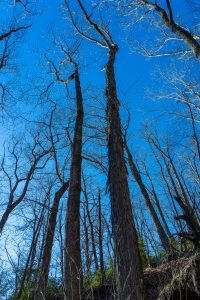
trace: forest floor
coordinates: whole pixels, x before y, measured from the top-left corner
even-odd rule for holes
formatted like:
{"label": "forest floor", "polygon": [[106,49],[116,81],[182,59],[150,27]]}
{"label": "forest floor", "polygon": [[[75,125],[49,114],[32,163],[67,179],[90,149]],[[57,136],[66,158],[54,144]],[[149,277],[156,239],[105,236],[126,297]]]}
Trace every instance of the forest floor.
{"label": "forest floor", "polygon": [[[148,300],[196,300],[200,299],[200,251],[194,251],[177,257],[162,261],[158,266],[154,267],[150,267],[146,269],[144,273],[144,277]],[[108,282],[103,285],[101,285],[88,291],[86,295],[85,300],[110,300],[115,299],[114,294],[115,288],[111,282]]]}

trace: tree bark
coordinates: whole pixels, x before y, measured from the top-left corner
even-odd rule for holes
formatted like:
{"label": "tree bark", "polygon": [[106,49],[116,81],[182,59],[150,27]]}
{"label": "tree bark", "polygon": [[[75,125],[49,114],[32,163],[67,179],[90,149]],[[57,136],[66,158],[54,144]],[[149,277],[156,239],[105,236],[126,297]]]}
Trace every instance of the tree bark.
{"label": "tree bark", "polygon": [[95,270],[97,271],[99,268],[97,253],[96,249],[96,245],[94,229],[93,221],[92,221],[89,208],[88,198],[86,189],[86,185],[85,188],[84,192],[86,203],[86,208],[87,216],[89,223],[91,236],[92,250],[94,258]]}
{"label": "tree bark", "polygon": [[72,148],[72,156],[70,174],[70,180],[66,219],[65,228],[65,236],[64,259],[64,283],[65,293],[64,300],[76,300],[81,299],[82,289],[82,269],[81,260],[80,237],[80,204],[81,182],[82,153],[82,135],[83,119],[84,111],[83,113],[82,94],[78,69],[78,67],[75,63],[75,83],[76,97],[77,113],[75,126],[73,143]]}
{"label": "tree bark", "polygon": [[86,209],[84,206],[83,224],[84,228],[85,242],[85,255],[86,271],[86,277],[85,279],[86,285],[88,284],[90,277],[90,270],[91,262],[89,250],[90,249],[89,244],[89,236],[87,220],[86,215]]}
{"label": "tree bark", "polygon": [[99,251],[100,265],[100,269],[102,277],[102,283],[104,283],[105,279],[105,270],[104,263],[103,246],[103,239],[102,224],[102,220],[101,203],[101,198],[100,189],[98,192],[98,214],[99,226],[98,230],[99,244]]}
{"label": "tree bark", "polygon": [[134,222],[130,198],[124,153],[119,110],[119,102],[117,96],[114,66],[115,59],[118,48],[114,43],[108,29],[105,30],[100,26],[91,20],[91,14],[88,14],[81,0],[77,0],[77,1],[86,21],[87,21],[91,29],[96,32],[99,39],[84,33],[78,26],[75,19],[66,0],[65,1],[72,22],[78,33],[84,38],[108,50],[108,60],[105,67],[106,75],[106,89],[107,107],[106,112],[108,128],[107,130],[108,150],[108,162],[109,166],[108,179],[108,184],[110,193],[111,209],[111,216],[113,233],[115,244],[117,267],[117,272],[119,279],[119,297],[124,300],[128,299],[143,300],[145,297],[145,293],[141,263],[137,243],[137,235]]}
{"label": "tree bark", "polygon": [[109,58],[106,67],[106,86],[107,108],[107,119],[108,127],[107,131],[108,147],[109,173],[108,180],[111,202],[111,215],[115,246],[117,266],[117,272],[119,279],[119,296],[121,300],[130,299],[141,300],[145,298],[144,291],[143,277],[137,242],[137,235],[133,218],[132,210],[129,191],[125,161],[124,156],[123,143],[120,118],[119,113],[119,102],[117,96],[115,76],[114,66],[116,54],[118,50],[117,45],[113,45],[109,50]]}

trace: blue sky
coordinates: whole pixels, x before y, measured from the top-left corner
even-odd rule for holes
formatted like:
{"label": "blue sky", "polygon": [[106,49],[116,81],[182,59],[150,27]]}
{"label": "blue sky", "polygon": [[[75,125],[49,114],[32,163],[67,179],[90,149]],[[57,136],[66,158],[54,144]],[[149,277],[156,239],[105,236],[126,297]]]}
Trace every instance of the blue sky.
{"label": "blue sky", "polygon": [[[148,58],[133,50],[135,46],[133,38],[154,43],[158,37],[156,33],[146,21],[142,26],[128,27],[128,31],[125,26],[121,26],[121,19],[110,12],[105,12],[106,18],[112,17],[112,21],[110,27],[111,32],[120,49],[117,55],[116,64],[116,75],[118,92],[118,96],[122,104],[122,120],[126,119],[126,114],[123,105],[127,106],[131,113],[131,122],[129,132],[130,137],[134,136],[131,142],[140,149],[147,146],[141,138],[144,123],[154,123],[158,125],[160,133],[161,131],[173,132],[172,128],[176,122],[173,116],[165,114],[165,112],[176,109],[176,105],[168,101],[157,101],[156,96],[162,92],[168,93],[169,85],[164,83],[160,79],[158,68],[165,73],[172,72],[173,68],[183,71],[187,62],[176,57],[166,57]],[[27,31],[17,50],[16,61],[20,71],[19,80],[23,85],[25,89],[31,84],[35,83],[42,86],[36,76],[43,76],[47,84],[51,79],[47,74],[48,70],[44,58],[44,51],[58,62],[60,54],[57,49],[53,49],[52,42],[52,31],[60,38],[68,39],[73,31],[70,23],[63,12],[63,1],[57,0],[50,1],[42,0],[37,4],[38,14],[30,18],[28,22],[32,24],[31,28]],[[80,66],[81,80],[83,91],[89,85],[95,94],[98,87],[98,95],[101,89],[101,96],[103,99],[105,83],[105,74],[101,69],[105,64],[107,59],[106,50],[99,47],[88,42],[84,41],[81,47],[80,54]],[[192,12],[190,16],[185,12],[190,11],[185,5],[186,1],[172,1],[175,12],[178,11],[178,19],[187,24],[194,23],[196,19]],[[28,114],[33,108],[34,102],[30,96],[27,96],[27,100],[18,105],[24,115]],[[6,14],[10,13],[19,17],[19,10],[11,4],[9,7],[5,6]],[[57,99],[62,98],[62,102],[66,105],[63,95],[57,95]],[[198,76],[199,70],[196,66],[196,62],[192,62],[195,66],[195,72]],[[86,92],[84,91],[84,97],[86,101],[90,101]],[[6,135],[4,133],[1,139],[2,143]],[[178,126],[185,126],[179,122]],[[66,76],[69,75],[66,69]],[[5,5],[6,1],[1,1]]]}
{"label": "blue sky", "polygon": [[[156,104],[147,97],[147,90],[151,90],[157,84],[156,80],[155,71],[158,67],[163,70],[167,70],[170,64],[174,64],[179,68],[184,67],[184,63],[179,60],[170,57],[164,58],[147,58],[137,53],[133,52],[133,43],[128,41],[132,38],[132,32],[135,37],[143,35],[147,36],[152,33],[151,40],[156,39],[156,35],[150,31],[148,25],[144,23],[143,31],[138,31],[136,26],[129,36],[125,36],[123,31],[118,24],[119,19],[114,18],[113,25],[111,27],[111,31],[120,48],[116,62],[116,75],[118,86],[118,94],[122,102],[127,102],[132,114],[136,128],[143,122],[144,118],[148,118],[146,115],[150,113],[149,117],[157,114],[151,112],[155,109],[160,110],[163,105]],[[41,69],[38,65],[41,59],[43,51],[50,48],[51,33],[52,29],[59,35],[66,36],[72,30],[68,21],[63,20],[62,1],[52,0],[49,4],[49,1],[43,0],[38,6],[39,14],[31,19],[32,26],[24,37],[24,42],[20,47],[20,52],[18,49],[18,58],[22,61],[25,68],[31,77],[32,72],[36,71],[41,72]],[[80,55],[90,57],[87,61],[84,57],[83,61],[87,63],[85,67],[81,62],[82,74],[82,81],[83,85],[86,83],[103,87],[104,83],[104,72],[100,72],[101,67],[103,66],[107,58],[105,50],[92,45],[89,42],[84,44]],[[184,6],[182,6],[183,17],[186,15]],[[95,59],[96,55],[98,61],[94,64]]]}
{"label": "blue sky", "polygon": [[[115,37],[120,49],[117,56],[116,65],[116,75],[118,86],[118,95],[122,102],[127,103],[131,111],[134,121],[134,125],[137,129],[146,117],[146,113],[152,110],[152,102],[146,99],[146,91],[151,88],[153,81],[153,70],[156,64],[163,64],[163,59],[158,58],[154,59],[149,59],[139,54],[133,52],[125,40],[126,38],[121,30],[119,30],[119,26],[112,26],[111,31]],[[71,30],[69,22],[63,20],[63,14],[61,10],[61,1],[52,0],[50,5],[48,1],[44,0],[39,8],[40,13],[36,16],[32,17],[32,26],[26,34],[24,38],[24,42],[18,53],[25,69],[25,74],[28,74],[31,78],[31,72],[42,72],[38,64],[41,59],[43,50],[45,51],[50,48],[51,32],[52,28],[57,33],[63,35]],[[105,63],[107,58],[106,51],[97,47],[92,45],[89,42],[84,44],[83,50],[81,52],[83,56],[90,56],[89,60],[84,58],[84,63],[86,60],[86,67],[81,64],[82,74],[82,84],[89,84],[104,88],[104,72],[100,71],[102,67]],[[97,60],[93,58],[97,56]]]}
{"label": "blue sky", "polygon": [[[185,127],[185,123],[177,122],[172,115],[169,115],[163,112],[176,110],[176,105],[172,104],[168,101],[157,101],[156,96],[161,92],[167,93],[169,88],[167,84],[161,82],[158,68],[167,73],[172,72],[173,68],[180,70],[184,70],[186,62],[175,57],[167,57],[147,58],[134,50],[133,37],[142,40],[151,40],[152,44],[157,38],[157,34],[150,28],[148,23],[144,22],[141,28],[136,26],[128,29],[129,34],[125,33],[126,28],[121,25],[121,18],[113,16],[110,30],[119,46],[119,50],[116,61],[116,75],[119,101],[120,99],[122,105],[121,112],[123,121],[125,121],[127,116],[126,112],[123,108],[124,105],[129,108],[131,115],[131,121],[129,131],[129,135],[131,150],[140,154],[144,152],[150,162],[152,159],[148,152],[148,147],[142,137],[144,123],[150,124],[152,123],[159,127],[159,134],[166,132],[176,136],[180,132],[180,128]],[[46,0],[41,0],[38,4],[38,14],[31,17],[29,21],[32,25],[25,35],[17,50],[16,59],[20,72],[19,80],[23,85],[25,91],[29,85],[34,84],[41,86],[44,83],[48,84],[52,78],[47,73],[48,70],[44,58],[44,52],[51,56],[55,61],[59,61],[59,52],[52,45],[52,30],[59,37],[67,40],[72,31],[71,23],[64,17],[62,5],[64,1],[56,0],[50,2]],[[98,94],[102,99],[104,98],[105,74],[101,69],[105,64],[107,59],[106,50],[90,43],[84,41],[80,53],[80,66],[81,82],[83,89],[83,94],[85,101],[85,110],[87,111],[91,100],[88,96],[86,88],[90,86],[94,94]],[[43,114],[41,106],[35,108],[35,103],[38,99],[33,100],[30,92],[21,103],[13,108],[15,114],[21,114],[26,117],[31,119]],[[63,108],[70,104],[65,98],[63,93],[58,86],[56,97],[58,103],[62,102]],[[1,143],[7,138],[7,128],[1,129]],[[10,13],[19,16],[19,12],[12,4],[9,8]],[[185,6],[183,5],[179,14],[184,16],[184,19],[189,19],[185,12]],[[9,131],[14,135],[16,128],[11,125]],[[46,78],[40,84],[39,76]],[[22,131],[21,121],[19,125],[19,131]],[[111,12],[106,12],[106,16],[109,17]],[[200,68],[196,68],[196,74]],[[66,76],[70,74],[66,70]]]}

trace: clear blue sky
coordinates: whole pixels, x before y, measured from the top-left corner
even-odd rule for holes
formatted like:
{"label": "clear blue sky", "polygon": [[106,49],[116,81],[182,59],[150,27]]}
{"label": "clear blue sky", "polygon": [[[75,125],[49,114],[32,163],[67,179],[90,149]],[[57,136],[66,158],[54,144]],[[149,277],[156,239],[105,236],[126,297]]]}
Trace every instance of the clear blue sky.
{"label": "clear blue sky", "polygon": [[[151,89],[154,84],[154,70],[158,64],[164,67],[169,59],[165,58],[161,58],[149,59],[137,53],[133,53],[131,44],[125,40],[128,38],[124,35],[123,30],[120,30],[120,26],[117,24],[118,20],[114,19],[114,23],[111,27],[111,31],[115,39],[119,46],[120,50],[117,56],[116,65],[116,75],[118,87],[118,92],[119,98],[122,102],[127,103],[132,115],[132,129],[138,129],[142,122],[153,115],[148,113],[154,109],[152,102],[147,97],[147,90]],[[33,71],[41,71],[39,66],[37,66],[40,60],[40,54],[42,57],[42,51],[48,49],[50,44],[52,28],[58,34],[67,35],[71,30],[69,22],[63,20],[62,5],[62,1],[54,0],[49,4],[49,1],[43,0],[39,6],[38,4],[39,15],[32,17],[32,26],[27,32],[25,36],[23,45],[20,48],[20,59],[27,70],[25,74],[29,73],[30,77]],[[86,66],[82,66],[82,85],[87,84],[96,85],[103,88],[104,86],[104,74],[101,70],[107,59],[106,50],[93,46],[89,42],[84,44],[82,54],[84,56],[90,57],[89,59],[83,60]],[[98,61],[94,64],[95,59],[96,55]],[[155,104],[155,109],[157,108]]]}
{"label": "clear blue sky", "polygon": [[[161,105],[150,100],[147,96],[147,90],[152,90],[159,81],[154,74],[159,65],[160,70],[168,70],[169,64],[174,64],[179,68],[183,63],[175,58],[147,58],[132,51],[134,45],[131,41],[127,41],[132,35],[125,36],[123,31],[118,24],[119,19],[113,18],[113,24],[111,24],[111,31],[115,39],[119,46],[120,50],[117,56],[116,67],[116,75],[118,86],[118,91],[119,97],[122,101],[127,103],[132,113],[132,119],[135,121],[133,127],[138,128],[145,119],[155,115],[155,111],[152,115],[152,110],[166,110],[162,103]],[[24,43],[20,48],[18,55],[24,63],[23,65],[27,68],[27,72],[30,73],[34,70],[40,70],[37,65],[40,60],[39,51],[42,56],[42,51],[48,49],[50,44],[52,28],[57,33],[66,37],[71,30],[69,22],[63,20],[63,16],[62,7],[63,1],[57,0],[48,1],[44,0],[39,2],[38,7],[39,15],[32,17],[32,26],[27,33],[24,39]],[[91,57],[86,62],[87,67],[82,66],[83,73],[82,78],[83,85],[87,83],[96,84],[103,87],[104,83],[104,72],[99,71],[107,59],[105,50],[94,47],[93,48],[89,42],[84,44],[82,55]],[[134,37],[141,37],[141,33],[145,37],[149,38],[150,34],[152,41],[158,37],[150,31],[148,26],[144,22],[143,32],[137,30],[137,26],[132,30]],[[178,6],[182,19],[188,22],[188,16],[186,13],[185,1],[176,1],[175,11]],[[94,65],[93,60],[95,56],[98,56],[98,62]]]}
{"label": "clear blue sky", "polygon": [[[134,46],[133,37],[142,40],[148,40],[155,44],[158,35],[150,28],[149,24],[144,23],[142,29],[137,26],[130,30],[131,26],[128,28],[129,34],[124,33],[125,28],[119,23],[122,21],[111,12],[105,12],[106,17],[112,17],[110,29],[112,34],[120,49],[117,56],[116,65],[116,75],[119,99],[129,107],[131,114],[131,119],[130,134],[134,133],[138,136],[144,122],[150,122],[155,118],[159,124],[160,130],[170,130],[170,125],[173,121],[171,116],[163,115],[166,110],[170,110],[171,106],[169,102],[163,102],[155,101],[155,95],[159,93],[162,86],[163,85],[167,93],[168,86],[160,83],[159,77],[156,73],[158,68],[167,73],[174,66],[180,70],[185,68],[185,62],[174,57],[147,58],[133,51]],[[59,0],[54,0],[50,1],[44,0],[39,0],[37,6],[38,14],[32,17],[30,21],[32,25],[25,35],[23,41],[18,48],[16,56],[16,61],[20,70],[20,80],[25,85],[32,81],[34,72],[38,75],[46,72],[45,67],[40,64],[43,60],[43,53],[50,48],[52,52],[51,37],[52,30],[59,36],[67,38],[70,34],[72,30],[68,21],[64,20],[63,5],[63,1]],[[105,75],[101,70],[107,60],[106,50],[100,48],[84,41],[82,46],[80,63],[81,73],[81,79],[83,88],[88,85],[95,86],[104,89]],[[186,24],[195,23],[195,17],[190,9],[186,5],[186,1],[172,1],[174,11],[177,15],[177,19]],[[13,6],[13,2],[10,0],[10,6],[6,5],[7,1],[3,0],[1,2],[5,9],[2,16],[6,19],[9,14],[14,15],[19,16],[18,6]],[[142,142],[139,136],[138,141],[138,146]],[[149,91],[154,91],[151,96],[149,96]],[[55,49],[55,61],[57,58],[57,54]],[[164,4],[164,1],[159,2]]]}

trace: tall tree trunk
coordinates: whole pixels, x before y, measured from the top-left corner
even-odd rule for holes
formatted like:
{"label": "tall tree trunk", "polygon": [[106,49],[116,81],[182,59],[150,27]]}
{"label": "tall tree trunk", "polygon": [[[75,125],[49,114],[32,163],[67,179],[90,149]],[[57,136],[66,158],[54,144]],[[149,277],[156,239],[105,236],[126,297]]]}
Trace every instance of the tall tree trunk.
{"label": "tall tree trunk", "polygon": [[191,211],[192,209],[192,208],[189,200],[187,196],[186,192],[182,183],[180,179],[176,168],[170,154],[169,153],[168,151],[168,156],[170,164],[170,167],[171,165],[173,171],[179,187],[181,193],[181,197],[185,200],[185,202],[189,208]]}
{"label": "tall tree trunk", "polygon": [[59,190],[55,193],[54,201],[51,209],[48,227],[45,239],[44,249],[42,255],[42,259],[39,277],[37,288],[35,295],[35,300],[41,300],[45,299],[45,294],[48,282],[49,269],[50,265],[52,251],[53,245],[53,241],[55,233],[56,226],[56,222],[58,211],[60,200],[68,188],[69,187],[69,183],[68,181],[64,183],[63,184]]}
{"label": "tall tree trunk", "polygon": [[[84,192],[86,203],[86,208],[87,216],[89,223],[91,236],[92,250],[94,258],[95,270],[97,271],[99,269],[97,253],[96,248],[96,243],[95,238],[94,227],[93,222],[91,218],[89,206],[87,193],[86,189],[86,185],[84,191]],[[85,183],[84,184],[85,186]]]}
{"label": "tall tree trunk", "polygon": [[109,50],[109,58],[106,67],[106,86],[107,108],[107,116],[108,128],[107,132],[108,146],[109,174],[108,180],[111,202],[111,215],[115,246],[117,266],[117,271],[119,279],[119,294],[121,300],[130,299],[140,300],[144,299],[144,292],[143,277],[140,258],[137,243],[137,235],[133,218],[132,209],[127,177],[127,173],[124,156],[123,143],[120,118],[119,113],[119,102],[117,96],[115,76],[114,66],[116,54],[118,50],[117,45],[112,45]]}
{"label": "tall tree trunk", "polygon": [[[16,300],[21,298],[22,293],[25,285],[27,283],[29,283],[30,278],[32,274],[33,264],[34,261],[33,256],[35,259],[35,252],[38,245],[38,240],[41,229],[42,223],[44,216],[44,206],[43,208],[38,221],[36,215],[35,217],[33,229],[33,233],[30,247],[26,263],[23,273],[18,294],[16,298]],[[32,263],[31,261],[32,259]]]}
{"label": "tall tree trunk", "polygon": [[88,206],[88,202],[86,205],[87,209],[87,215],[90,227],[91,236],[92,250],[94,258],[95,270],[97,271],[99,269],[98,260],[96,248],[96,243],[95,238],[94,227],[93,222],[90,215],[90,211]]}
{"label": "tall tree trunk", "polygon": [[155,201],[156,205],[160,215],[162,221],[165,228],[165,230],[169,238],[172,238],[173,237],[170,230],[164,214],[160,204],[159,198],[158,197],[154,186],[153,181],[148,171],[147,170],[146,165],[145,168],[146,174],[149,179],[152,189],[152,191]]}
{"label": "tall tree trunk", "polygon": [[88,198],[87,189],[86,183],[84,175],[82,176],[83,180],[84,191],[83,189],[83,191],[85,199],[85,204],[87,216],[89,223],[91,235],[92,250],[94,258],[95,270],[97,271],[99,268],[97,253],[96,249],[96,245],[94,229],[93,220],[92,222],[89,206],[89,202]]}
{"label": "tall tree trunk", "polygon": [[108,160],[109,168],[108,181],[111,203],[111,212],[112,226],[115,244],[117,265],[119,281],[120,298],[124,300],[127,299],[144,300],[144,289],[143,276],[137,241],[137,235],[133,218],[125,161],[119,111],[119,102],[117,96],[115,76],[114,66],[116,54],[118,50],[118,46],[114,44],[113,40],[108,30],[104,30],[103,27],[92,21],[91,14],[88,14],[81,0],[77,0],[77,1],[82,12],[91,29],[95,31],[100,40],[83,33],[78,27],[68,4],[66,0],[65,2],[72,22],[77,31],[81,36],[102,47],[108,49],[108,60],[105,67],[106,75],[106,86],[107,108],[106,112],[108,127],[107,133],[108,147]]}
{"label": "tall tree trunk", "polygon": [[100,263],[100,267],[102,278],[102,284],[105,280],[105,269],[104,264],[103,247],[103,239],[102,224],[102,220],[101,203],[101,194],[99,189],[98,194],[98,214],[99,226],[98,230],[99,244],[99,251]]}
{"label": "tall tree trunk", "polygon": [[89,250],[90,246],[89,248],[89,236],[87,220],[86,213],[86,207],[84,206],[83,224],[84,228],[85,244],[85,255],[86,271],[86,277],[85,279],[86,285],[88,284],[90,277],[90,268],[91,262]]}
{"label": "tall tree trunk", "polygon": [[170,243],[166,233],[165,232],[162,225],[154,208],[150,198],[147,190],[135,163],[134,163],[132,155],[125,141],[124,145],[128,156],[128,159],[132,174],[136,181],[139,186],[139,187],[144,198],[147,206],[149,210],[151,216],[156,228],[163,247],[164,248],[166,252],[170,252]]}
{"label": "tall tree trunk", "polygon": [[172,238],[173,236],[170,230],[164,214],[160,204],[160,202],[158,198],[157,194],[153,185],[153,182],[152,185],[152,189],[153,193],[157,208],[160,214],[160,216],[165,227],[166,232],[169,238]]}
{"label": "tall tree trunk", "polygon": [[9,208],[9,205],[6,209],[6,211],[4,212],[0,221],[0,234],[1,236],[4,227],[9,217],[9,216],[13,210],[11,206]]}
{"label": "tall tree trunk", "polygon": [[[168,176],[169,174],[170,181],[172,184],[173,189],[171,189],[171,187],[168,182],[168,178],[165,174],[164,170],[163,169],[163,165],[159,160],[155,152],[153,152],[157,162],[160,168],[161,173],[164,184],[165,183],[167,190],[168,193],[170,197],[171,201],[171,207],[172,207],[174,211],[174,215],[177,216],[179,215],[177,208],[175,204],[173,194],[173,190],[175,191],[176,195],[178,195],[178,191],[177,190],[169,169],[167,164],[166,163],[164,159],[164,164],[167,170]],[[180,220],[176,220],[178,221],[178,225],[181,230],[182,231],[183,231],[183,227],[181,222]],[[178,233],[176,227],[174,227],[176,231],[177,235]]]}
{"label": "tall tree trunk", "polygon": [[82,94],[78,69],[78,67],[75,63],[75,83],[76,97],[77,113],[75,126],[73,143],[72,148],[72,156],[70,174],[70,180],[66,219],[65,228],[65,235],[64,258],[64,276],[65,300],[76,300],[81,299],[82,289],[82,267],[81,260],[80,237],[80,204],[81,182],[82,153],[82,135],[83,119],[84,111],[83,113]]}

